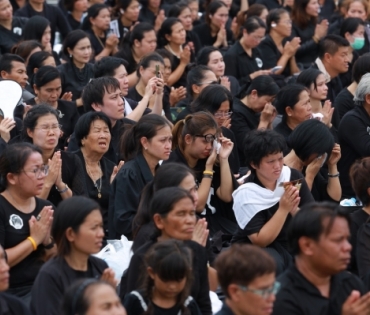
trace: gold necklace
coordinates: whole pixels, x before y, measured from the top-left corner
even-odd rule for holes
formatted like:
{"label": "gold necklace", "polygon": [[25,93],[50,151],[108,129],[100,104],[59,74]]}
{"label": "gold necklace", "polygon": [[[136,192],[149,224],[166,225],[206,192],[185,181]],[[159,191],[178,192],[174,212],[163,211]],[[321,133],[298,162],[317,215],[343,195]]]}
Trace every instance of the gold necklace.
{"label": "gold necklace", "polygon": [[[91,172],[89,168],[87,163],[85,162],[87,172],[89,176],[93,182],[94,183],[94,187],[97,189],[98,193],[98,198],[100,199],[102,196],[101,192],[102,184],[102,178],[103,174],[101,168],[100,161],[98,161],[98,164],[100,172],[100,178],[95,182]],[[99,187],[97,183],[99,179]]]}
{"label": "gold necklace", "polygon": [[98,35],[94,34],[97,39],[104,50],[105,46],[101,40],[101,39]]}

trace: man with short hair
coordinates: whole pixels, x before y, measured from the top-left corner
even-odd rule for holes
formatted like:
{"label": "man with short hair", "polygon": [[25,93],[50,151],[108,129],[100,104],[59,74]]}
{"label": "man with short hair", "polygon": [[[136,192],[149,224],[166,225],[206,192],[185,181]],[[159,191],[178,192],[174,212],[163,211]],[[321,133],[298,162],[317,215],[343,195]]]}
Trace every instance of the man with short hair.
{"label": "man with short hair", "polygon": [[267,315],[272,313],[273,306],[275,299],[275,295],[279,289],[280,284],[275,281],[275,264],[273,259],[264,251],[256,246],[250,245],[233,244],[231,248],[221,253],[216,259],[215,264],[221,288],[226,297],[225,301],[221,310],[215,315]]}
{"label": "man with short hair", "polygon": [[277,295],[273,315],[280,315],[284,314],[310,315],[328,314],[333,315],[364,315],[370,313],[370,293],[365,293],[365,289],[361,280],[345,270],[350,261],[351,253],[349,222],[349,215],[335,203],[325,203],[315,203],[303,206],[293,219],[288,232],[288,238],[292,252],[295,256],[295,264],[283,273],[278,279],[281,284],[281,289]]}
{"label": "man with short hair", "polygon": [[150,113],[162,114],[162,109],[160,106],[154,107],[152,111],[148,108],[149,100],[153,92],[151,88],[147,86],[146,93],[140,102],[137,102],[131,99],[125,97],[128,93],[129,85],[128,74],[126,68],[128,64],[125,60],[120,58],[108,56],[101,59],[94,64],[94,78],[104,77],[108,76],[116,78],[119,82],[122,94],[123,99],[125,104],[125,117],[126,117],[132,120],[137,121],[144,115]]}
{"label": "man with short hair", "polygon": [[11,80],[15,81],[20,84],[23,90],[22,96],[24,101],[26,102],[35,96],[26,90],[25,89],[28,83],[28,77],[27,73],[24,59],[19,56],[15,54],[4,54],[0,60],[0,75],[1,79]]}
{"label": "man with short hair", "polygon": [[[111,121],[112,127],[111,134],[112,136],[108,152],[104,156],[116,164],[120,161],[119,148],[119,144],[120,138],[124,130],[124,124],[132,124],[136,122],[124,117],[124,103],[121,94],[120,84],[119,84],[118,80],[112,77],[103,77],[92,80],[88,83],[84,89],[82,96],[85,112],[93,111],[97,111],[105,113]],[[68,145],[68,151],[75,151],[79,149],[77,142],[73,133]]]}

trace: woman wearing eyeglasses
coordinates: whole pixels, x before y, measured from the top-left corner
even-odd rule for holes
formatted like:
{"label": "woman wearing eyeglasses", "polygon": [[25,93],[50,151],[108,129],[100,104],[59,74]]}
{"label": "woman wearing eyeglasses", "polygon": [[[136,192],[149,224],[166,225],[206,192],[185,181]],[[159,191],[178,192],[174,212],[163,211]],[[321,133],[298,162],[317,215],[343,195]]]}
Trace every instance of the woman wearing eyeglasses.
{"label": "woman wearing eyeglasses", "polygon": [[28,304],[30,300],[30,291],[37,274],[45,259],[55,253],[54,241],[49,237],[53,218],[53,209],[50,202],[37,197],[42,191],[48,171],[48,167],[42,159],[42,151],[34,145],[27,143],[17,143],[8,146],[3,152],[0,159],[0,244],[5,250],[7,261],[10,267],[10,277],[8,293],[21,297]]}
{"label": "woman wearing eyeglasses", "polygon": [[[176,124],[173,130],[173,149],[167,162],[176,162],[185,164],[195,171],[199,185],[198,195],[199,195],[196,211],[206,217],[210,231],[211,236],[220,231],[232,235],[236,230],[235,218],[230,206],[232,199],[232,192],[236,189],[238,185],[230,169],[229,161],[229,157],[233,149],[233,143],[227,138],[220,134],[217,123],[210,113],[203,112],[197,112],[188,116]],[[218,149],[214,148],[214,141],[220,144]]]}
{"label": "woman wearing eyeglasses", "polygon": [[58,140],[61,135],[61,127],[59,124],[59,113],[49,105],[37,105],[30,109],[24,119],[24,125],[22,137],[24,141],[34,143],[41,151],[44,164],[49,166],[49,172],[45,179],[45,182],[38,196],[43,199],[47,199],[57,206],[61,201],[74,195],[87,195],[82,165],[78,157],[71,153],[63,151],[56,151]]}

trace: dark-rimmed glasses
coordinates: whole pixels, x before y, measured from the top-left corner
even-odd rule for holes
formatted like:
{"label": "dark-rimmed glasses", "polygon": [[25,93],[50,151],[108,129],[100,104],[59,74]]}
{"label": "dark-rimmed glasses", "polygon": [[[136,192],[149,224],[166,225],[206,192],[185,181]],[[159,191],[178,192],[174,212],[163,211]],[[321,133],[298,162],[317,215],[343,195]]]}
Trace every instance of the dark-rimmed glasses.
{"label": "dark-rimmed glasses", "polygon": [[281,285],[280,283],[276,281],[273,285],[272,287],[264,289],[253,289],[249,288],[246,286],[239,285],[239,288],[243,291],[248,291],[253,293],[265,299],[269,298],[272,295],[276,295],[279,290]]}
{"label": "dark-rimmed glasses", "polygon": [[216,138],[216,135],[211,134],[207,134],[205,135],[195,135],[195,137],[203,138],[207,143],[211,143],[218,138]]}

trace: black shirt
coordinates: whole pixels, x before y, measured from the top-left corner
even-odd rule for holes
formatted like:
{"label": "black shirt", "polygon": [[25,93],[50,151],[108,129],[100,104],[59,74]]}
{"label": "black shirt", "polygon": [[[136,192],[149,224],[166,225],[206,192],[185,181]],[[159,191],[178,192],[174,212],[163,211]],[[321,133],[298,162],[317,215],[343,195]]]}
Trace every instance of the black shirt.
{"label": "black shirt", "polygon": [[[124,306],[128,315],[137,315],[144,314],[148,308],[149,301],[143,299],[143,295],[144,295],[142,291],[135,291],[136,294],[130,293],[125,296],[123,303]],[[151,304],[153,308],[151,313],[154,315],[176,315],[181,314],[181,306],[175,305],[170,308],[163,308],[156,305],[152,300]],[[202,315],[197,304],[194,299],[190,295],[187,299],[184,304],[189,311],[191,315]],[[143,307],[143,300],[146,305],[146,308]],[[136,295],[140,293],[141,299]]]}
{"label": "black shirt", "polygon": [[[283,136],[288,143],[288,139],[293,130],[288,126],[285,120],[283,120],[273,129],[277,132]],[[287,146],[286,150],[284,150],[284,156],[288,154],[291,150],[291,148]]]}
{"label": "black shirt", "polygon": [[356,258],[358,273],[361,278],[367,278],[366,284],[367,284],[369,290],[370,261],[369,257],[370,258],[369,254],[370,248],[370,224],[367,219],[359,228],[357,234],[357,244],[356,249],[357,251]]}
{"label": "black shirt", "polygon": [[220,311],[215,314],[216,315],[235,315],[226,303],[223,303],[223,305]]}
{"label": "black shirt", "polygon": [[108,215],[109,227],[109,239],[120,239],[121,235],[125,235],[127,238],[132,239],[132,222],[138,207],[141,193],[144,188],[153,178],[153,174],[152,174],[148,164],[143,155],[140,153],[133,159],[126,162],[119,171],[114,180],[111,187],[111,193],[109,203],[109,211]]}
{"label": "black shirt", "polygon": [[[217,33],[215,37],[211,35],[211,30],[210,26],[206,23],[201,23],[203,24],[198,25],[193,28],[193,30],[201,40],[202,47],[209,46],[213,46],[217,39]],[[227,28],[226,29],[226,33],[228,45],[231,45],[233,41],[233,34],[231,30]]]}
{"label": "black shirt", "polygon": [[325,0],[323,5],[320,5],[320,11],[319,15],[322,19],[326,19],[329,21],[336,8],[335,2],[332,0]]}
{"label": "black shirt", "polygon": [[108,266],[105,261],[93,256],[88,257],[88,269],[85,271],[74,270],[69,266],[64,257],[56,256],[46,262],[39,272],[37,276],[31,292],[32,294],[31,309],[34,314],[41,315],[60,315],[61,303],[65,292],[77,279],[92,278],[99,279]]}
{"label": "black shirt", "polygon": [[256,130],[258,127],[260,119],[260,113],[257,113],[248,107],[238,99],[234,97],[233,106],[233,113],[231,117],[231,129],[235,135],[236,145],[238,150],[240,165],[243,166],[249,166],[245,164],[244,146],[244,140],[247,134],[252,130]]}
{"label": "black shirt", "polygon": [[133,54],[131,48],[126,45],[125,46],[120,48],[120,50],[113,56],[126,60],[128,64],[128,65],[126,68],[128,74],[132,74],[132,73],[136,72],[137,68],[137,64],[138,65],[133,56]]}
{"label": "black shirt", "polygon": [[1,54],[10,53],[12,47],[16,44],[21,40],[22,30],[28,19],[27,18],[14,16],[12,20],[12,25],[11,30],[9,30],[1,25],[0,26],[0,52]]}
{"label": "black shirt", "polygon": [[[102,172],[102,176],[95,184],[88,174],[86,167],[86,163],[83,156],[82,152],[80,151],[75,152],[76,156],[80,159],[82,165],[87,192],[87,196],[95,201],[99,204],[103,219],[106,238],[108,235],[108,220],[109,198],[111,188],[110,183],[110,178],[113,172],[115,165],[114,163],[103,156],[100,161],[100,165]],[[101,186],[100,191],[100,199],[98,196],[99,192],[97,188]]]}
{"label": "black shirt", "polygon": [[254,3],[261,4],[267,7],[268,11],[272,10],[273,9],[277,9],[282,8],[282,6],[279,2],[278,0],[258,0]]}
{"label": "black shirt", "polygon": [[[357,253],[357,246],[358,238],[357,240],[358,233],[361,227],[366,223],[369,218],[369,214],[368,214],[362,209],[360,209],[350,214],[351,221],[350,222],[351,246],[352,244],[351,258],[351,262],[348,267],[348,270],[357,274],[358,269],[357,266],[357,261],[356,257]],[[363,240],[360,241],[363,242]]]}
{"label": "black shirt", "polygon": [[338,315],[342,314],[342,306],[353,290],[358,290],[362,294],[366,293],[364,287],[360,279],[346,271],[341,272],[331,277],[329,298],[324,297],[318,289],[301,274],[295,266],[292,266],[276,279],[281,283],[280,291],[277,293],[275,303],[274,301],[273,315],[280,315],[285,314],[294,315],[292,314],[301,315]]}
{"label": "black shirt", "polygon": [[[30,213],[24,213],[18,210],[12,205],[0,194],[0,245],[6,250],[16,246],[30,236],[30,232],[29,221],[32,216],[37,217],[37,216],[45,206],[53,205],[49,201],[37,198],[35,198],[36,202],[35,209]],[[36,251],[34,251],[16,265],[10,268],[10,272],[9,288],[15,288],[32,285],[36,277],[39,270],[43,264],[42,257],[44,253],[44,249],[42,245],[39,245]]]}
{"label": "black shirt", "polygon": [[335,111],[338,113],[340,119],[342,119],[344,115],[355,107],[354,100],[353,102],[354,95],[352,95],[350,91],[346,88],[344,88],[337,96],[334,102]]}
{"label": "black shirt", "polygon": [[312,38],[314,36],[316,25],[312,23],[308,24],[307,28],[302,29],[293,22],[292,33],[291,38],[300,37],[301,41],[300,46],[297,51],[295,55],[297,63],[302,65],[304,69],[309,68],[314,62],[318,56],[318,52],[319,46]]}
{"label": "black shirt", "polygon": [[[192,254],[193,259],[192,268],[193,281],[191,289],[191,295],[197,303],[203,315],[211,315],[212,313],[211,305],[209,295],[209,287],[207,265],[207,257],[205,248],[193,241],[184,241],[184,244],[188,246],[192,251],[193,255]],[[137,250],[131,259],[129,267],[125,276],[125,273],[121,281],[121,288],[120,293],[121,299],[129,292],[139,289],[141,284],[139,275],[146,271],[144,262],[144,258],[149,249],[158,241],[156,240],[151,240]]]}
{"label": "black shirt", "polygon": [[94,33],[91,29],[85,31],[89,36],[93,52],[93,56],[95,56],[99,55],[102,51],[104,49],[107,36],[103,37],[104,38],[96,36]]}
{"label": "black shirt", "polygon": [[356,196],[352,189],[349,176],[349,170],[352,164],[358,159],[365,157],[370,156],[370,118],[363,106],[355,106],[353,110],[349,111],[342,119],[339,126],[339,143],[341,147],[341,158],[338,163],[338,169],[340,173],[340,181],[342,189],[342,198],[350,198]]}
{"label": "black shirt", "polygon": [[38,12],[33,9],[29,2],[26,2],[24,7],[16,11],[14,15],[19,16],[25,17],[29,18],[36,15],[40,15],[44,17],[49,20],[50,24],[51,32],[51,43],[54,43],[55,37],[55,31],[59,31],[63,39],[67,36],[68,33],[72,30],[65,16],[59,7],[48,4],[45,2],[43,5],[43,12]]}
{"label": "black shirt", "polygon": [[[87,191],[84,179],[84,175],[83,168],[81,162],[78,157],[71,153],[63,151],[61,151],[62,169],[62,179],[63,183],[67,184],[70,189],[71,189],[74,196],[82,195],[87,197]],[[60,194],[56,188],[54,184],[51,189],[47,199],[51,202],[56,206],[63,200]]]}
{"label": "black shirt", "polygon": [[70,25],[72,30],[74,30],[81,29],[82,21],[81,22],[74,19],[74,18],[70,12],[68,12],[66,16],[67,18],[67,20],[69,24]]}
{"label": "black shirt", "polygon": [[[279,203],[276,203],[275,205],[267,209],[261,211],[256,214],[242,230],[240,226],[238,226],[238,231],[234,237],[233,236],[232,242],[245,243],[251,243],[248,236],[259,232],[262,228],[273,216],[279,208]],[[291,214],[288,215],[280,232],[276,238],[268,247],[274,247],[276,242],[282,245],[286,249],[288,249],[288,245],[287,232],[288,226],[292,218]],[[303,179],[301,187],[299,193],[301,199],[299,205],[301,207],[306,204],[314,201],[310,191],[305,180]],[[304,178],[302,174],[295,169],[291,169],[290,181]],[[247,178],[246,183],[251,182],[263,187],[263,185],[255,174],[252,174]]]}
{"label": "black shirt", "polygon": [[249,75],[254,72],[261,70],[263,67],[262,56],[257,48],[252,49],[252,56],[249,56],[244,50],[239,41],[238,41],[233,45],[232,45],[226,53],[224,57],[225,64],[226,66],[225,71],[225,75],[230,75],[235,77],[239,82],[241,86],[250,84],[251,79]]}
{"label": "black shirt", "polygon": [[20,315],[18,314],[27,315],[31,315],[30,311],[24,302],[19,298],[13,295],[2,292],[1,294],[0,292],[0,315]]}
{"label": "black shirt", "polygon": [[71,60],[57,67],[61,75],[62,87],[62,95],[67,92],[72,92],[72,101],[80,98],[84,87],[90,82],[90,80],[94,78],[94,66],[88,62],[82,70],[77,68]]}

